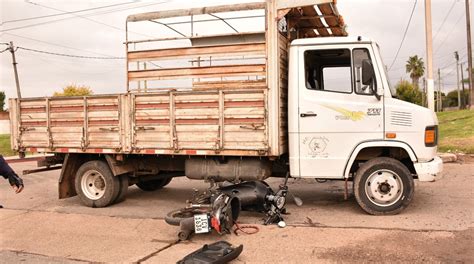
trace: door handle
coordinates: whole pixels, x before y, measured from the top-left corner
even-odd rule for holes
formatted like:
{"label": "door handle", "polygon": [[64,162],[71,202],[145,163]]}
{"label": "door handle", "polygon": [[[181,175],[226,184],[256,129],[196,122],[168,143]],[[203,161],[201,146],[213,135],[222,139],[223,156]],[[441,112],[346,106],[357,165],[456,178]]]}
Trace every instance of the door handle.
{"label": "door handle", "polygon": [[308,112],[310,113],[302,113],[301,112],[300,117],[313,117],[317,116],[317,114],[315,113]]}

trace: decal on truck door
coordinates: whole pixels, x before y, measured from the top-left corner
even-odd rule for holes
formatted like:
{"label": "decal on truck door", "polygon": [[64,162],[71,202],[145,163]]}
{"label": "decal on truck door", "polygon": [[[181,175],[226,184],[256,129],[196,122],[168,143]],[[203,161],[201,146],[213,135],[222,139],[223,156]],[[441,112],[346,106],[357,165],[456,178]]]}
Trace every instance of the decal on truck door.
{"label": "decal on truck door", "polygon": [[324,152],[328,144],[329,140],[325,137],[305,137],[303,140],[303,144],[308,147],[308,155],[312,156],[313,157],[319,156],[320,157],[327,157],[329,153],[325,152]]}
{"label": "decal on truck door", "polygon": [[368,108],[367,115],[370,116],[379,116],[381,113],[381,108]]}
{"label": "decal on truck door", "polygon": [[367,114],[361,111],[351,111],[347,109],[340,107],[339,107],[328,105],[323,104],[322,106],[323,106],[330,109],[335,111],[341,114],[342,115],[336,115],[335,118],[337,120],[346,120],[359,121],[363,119],[366,115]]}

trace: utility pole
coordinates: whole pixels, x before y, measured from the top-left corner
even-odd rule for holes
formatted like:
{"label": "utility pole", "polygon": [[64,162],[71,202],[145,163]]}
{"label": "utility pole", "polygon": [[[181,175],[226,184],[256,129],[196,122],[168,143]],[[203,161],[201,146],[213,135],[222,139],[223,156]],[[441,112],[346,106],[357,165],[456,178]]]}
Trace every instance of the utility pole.
{"label": "utility pole", "polygon": [[461,77],[462,93],[463,97],[462,95],[462,108],[464,109],[466,105],[467,102],[466,101],[464,97],[465,93],[464,80],[463,82],[464,78],[463,71],[463,66],[461,62],[460,67]]}
{"label": "utility pole", "polygon": [[433,111],[435,110],[434,99],[434,89],[433,70],[432,47],[432,29],[431,6],[431,0],[425,0],[425,22],[426,46],[427,68],[427,98],[428,108]]}
{"label": "utility pole", "polygon": [[425,104],[426,98],[426,80],[427,79],[423,78],[423,82],[422,95],[422,105],[423,107],[427,104]]}
{"label": "utility pole", "polygon": [[441,77],[440,70],[438,67],[438,85],[437,102],[437,112],[441,112],[442,105],[441,86]]}
{"label": "utility pole", "polygon": [[18,73],[17,68],[17,64],[15,54],[15,48],[12,41],[11,40],[9,47],[9,51],[11,52],[12,56],[12,62],[14,70],[15,80],[16,84],[17,96],[20,100],[21,96],[20,87]]}
{"label": "utility pole", "polygon": [[454,55],[455,55],[456,62],[457,78],[457,85],[458,103],[458,110],[462,109],[461,108],[461,95],[460,91],[459,74],[459,56],[458,51],[455,51]]}
{"label": "utility pole", "polygon": [[466,10],[466,19],[467,39],[467,44],[468,64],[468,69],[469,89],[469,95],[470,93],[469,100],[469,106],[472,107],[474,102],[473,80],[473,76],[472,69],[473,71],[472,58],[472,48],[471,37],[470,16],[470,11],[469,0],[465,0]]}

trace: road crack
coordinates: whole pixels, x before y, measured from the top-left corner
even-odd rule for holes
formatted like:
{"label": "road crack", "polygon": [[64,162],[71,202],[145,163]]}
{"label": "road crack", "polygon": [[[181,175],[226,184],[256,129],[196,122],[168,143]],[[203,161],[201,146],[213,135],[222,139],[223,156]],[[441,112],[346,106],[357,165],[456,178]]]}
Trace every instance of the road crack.
{"label": "road crack", "polygon": [[288,227],[305,228],[310,228],[333,229],[356,229],[373,230],[390,231],[394,231],[417,232],[421,233],[432,232],[454,232],[467,230],[468,229],[456,230],[458,229],[453,230],[435,229],[418,229],[396,228],[392,228],[374,227],[352,226],[330,226],[317,223],[309,223],[305,221],[306,222],[302,223],[287,224]]}
{"label": "road crack", "polygon": [[159,253],[171,247],[180,243],[180,240],[177,240],[165,246],[141,258],[135,262],[133,263],[141,263],[153,257]]}

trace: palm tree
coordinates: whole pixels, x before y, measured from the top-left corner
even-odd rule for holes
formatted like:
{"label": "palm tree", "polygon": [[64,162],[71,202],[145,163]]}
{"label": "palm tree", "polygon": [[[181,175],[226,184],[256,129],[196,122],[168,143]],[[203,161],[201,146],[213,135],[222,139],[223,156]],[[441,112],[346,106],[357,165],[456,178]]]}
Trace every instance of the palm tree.
{"label": "palm tree", "polygon": [[418,57],[419,56],[415,55],[410,57],[406,63],[406,72],[411,74],[410,75],[411,80],[412,78],[412,83],[414,87],[418,88],[419,79],[424,75],[425,66],[424,65],[423,59]]}

